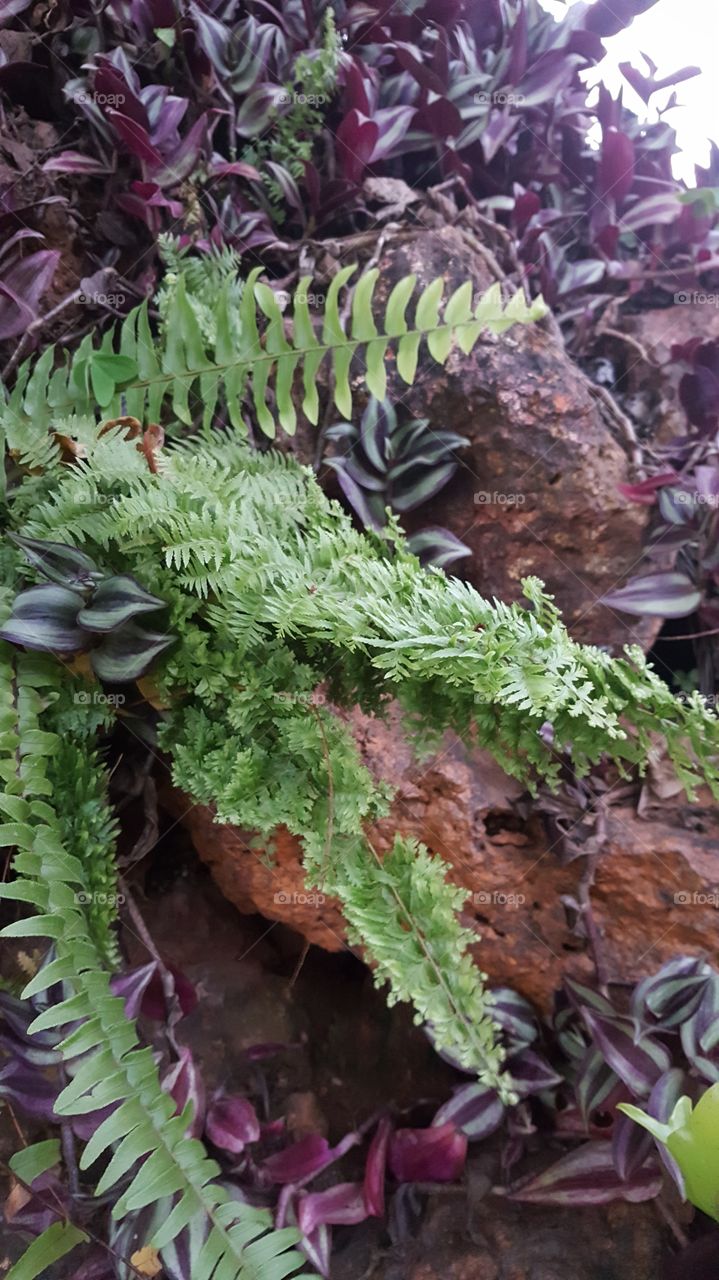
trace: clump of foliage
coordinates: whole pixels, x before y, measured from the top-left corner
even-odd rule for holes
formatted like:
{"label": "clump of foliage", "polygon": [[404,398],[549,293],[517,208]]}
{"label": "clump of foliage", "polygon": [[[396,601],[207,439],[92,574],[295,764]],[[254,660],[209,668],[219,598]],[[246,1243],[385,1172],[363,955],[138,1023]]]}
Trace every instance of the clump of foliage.
{"label": "clump of foliage", "polygon": [[[400,514],[415,509],[432,498],[449,482],[458,465],[454,452],[467,442],[457,433],[429,427],[429,419],[415,419],[399,424],[395,408],[388,399],[381,403],[371,396],[358,426],[348,422],[334,424],[326,432],[326,438],[340,446],[339,451],[325,455],[324,464],[336,471],[343,494],[366,528],[382,529],[387,523],[387,509]],[[426,563],[434,563],[443,567],[470,553],[464,544],[446,529],[434,528],[421,531],[409,539],[409,546]]]}
{"label": "clump of foliage", "polygon": [[172,643],[172,637],[148,632],[135,621],[136,617],[164,608],[164,602],[148,593],[131,575],[104,573],[88,555],[68,546],[14,536],[14,540],[34,567],[48,580],[46,584],[25,589],[14,598],[10,616],[0,630],[0,638],[32,650],[75,655],[87,652],[93,671],[103,682],[120,683],[139,679],[162,650]]}
{"label": "clump of foliage", "polygon": [[[443,306],[441,279],[422,290],[409,320],[412,276],[395,285],[379,326],[371,310],[377,271],[366,272],[355,287],[346,324],[339,311],[339,290],[353,271],[345,267],[330,286],[320,339],[315,335],[301,284],[289,330],[272,291],[251,273],[242,290],[236,338],[230,322],[230,274],[214,311],[216,341],[204,337],[181,272],[174,289],[172,318],[154,349],[146,308],[140,308],[96,346],[88,339],[63,363],[52,349],[21,368],[0,420],[10,451],[7,523],[42,572],[81,579],[82,611],[116,617],[117,600],[96,601],[103,583],[127,583],[129,604],[166,605],[173,645],[157,656],[152,675],[160,716],[158,739],[171,757],[174,779],[228,822],[269,834],[281,824],[302,838],[307,882],[340,897],[352,938],[360,939],[391,999],[410,1000],[440,1049],[493,1093],[493,1105],[516,1105],[523,1077],[512,1046],[498,1037],[491,998],[467,948],[477,940],[457,919],[464,895],[447,881],[444,862],[399,836],[383,857],[367,842],[366,823],[387,810],[388,790],[369,775],[347,726],[314,693],[323,684],[332,703],[380,712],[396,697],[419,738],[431,743],[449,726],[483,746],[531,788],[540,777],[556,784],[567,752],[578,775],[602,757],[642,769],[658,732],[687,789],[705,778],[717,793],[718,722],[698,698],[679,704],[633,648],[622,661],[572,642],[538,581],[524,583],[529,608],[487,602],[467,585],[421,566],[394,525],[365,535],[319,488],[310,472],[281,454],[250,449],[244,431],[244,387],[250,384],[255,421],[268,436],[276,430],[270,404],[287,430],[295,426],[292,377],[302,374],[308,415],[317,419],[317,370],[325,357],[333,363],[335,405],[349,414],[351,357],[365,355],[364,381],[377,400],[385,397],[385,353],[395,343],[400,374],[411,383],[423,339],[436,360],[446,360],[454,342],[469,352],[485,326],[499,330],[544,313],[518,295],[505,305],[497,287],[474,304],[469,286],[460,286]],[[107,914],[95,911],[90,885],[107,884],[112,858],[112,825],[102,826],[104,775],[97,751],[110,703],[77,734],[76,695],[89,692],[85,666],[61,667],[53,653],[27,653],[14,616],[3,648],[2,807],[9,817],[0,838],[18,851],[4,896],[35,907],[39,915],[10,925],[8,934],[51,938],[56,955],[25,987],[27,999],[62,982],[62,999],[38,1014],[29,1031],[64,1030],[57,1051],[70,1077],[55,1105],[67,1117],[109,1108],[84,1151],[83,1168],[113,1151],[98,1186],[119,1196],[112,1211],[118,1220],[172,1196],[152,1242],[165,1258],[183,1240],[201,1241],[191,1277],[209,1280],[218,1265],[231,1280],[270,1280],[305,1266],[298,1231],[235,1199],[192,1131],[197,1109],[190,1101],[178,1115],[110,980],[113,946]],[[89,823],[87,848],[76,849],[84,828],[64,815],[65,794],[52,764],[70,730],[86,765],[76,769],[74,801]],[[193,434],[145,448],[146,438],[165,403]],[[54,1223],[39,1248],[58,1256],[81,1238],[76,1227]],[[22,590],[17,552],[4,558],[6,613]],[[455,1122],[437,1126],[451,1168],[461,1159]]]}
{"label": "clump of foliage", "polygon": [[[719,627],[719,453],[716,442],[719,429],[719,342],[696,339],[672,349],[672,359],[685,369],[679,383],[679,398],[687,418],[686,433],[655,449],[645,479],[621,487],[621,492],[631,501],[656,508],[644,551],[650,570],[632,576],[625,585],[605,596],[604,603],[634,616],[656,616],[668,619],[695,617],[697,633],[694,637],[703,694],[713,696],[718,665],[716,658]],[[672,569],[661,567],[654,572],[654,564],[664,565],[668,556],[674,561]]]}
{"label": "clump of foliage", "polygon": [[[23,0],[16,0],[0,18],[2,25],[39,32],[28,55],[24,41],[9,44],[0,78],[10,126],[21,109],[38,120],[57,119],[61,143],[44,162],[50,200],[73,191],[84,207],[99,210],[92,222],[97,261],[118,265],[128,243],[127,218],[147,244],[133,288],[140,295],[152,289],[152,248],[161,232],[174,228],[198,246],[228,244],[239,251],[261,251],[277,241],[279,222],[284,243],[322,228],[336,235],[372,224],[364,178],[393,176],[420,190],[456,175],[488,215],[509,231],[524,274],[557,308],[571,310],[585,297],[598,309],[613,297],[651,298],[666,285],[666,299],[697,278],[710,288],[716,276],[716,208],[710,199],[683,201],[684,187],[671,173],[676,136],[663,117],[648,125],[602,88],[597,99],[585,81],[604,56],[604,38],[628,26],[653,0],[574,5],[558,22],[534,0],[460,0],[448,7],[429,0],[409,6],[298,3],[281,6],[141,4],[73,8],[49,24]],[[626,63],[621,70],[644,101],[698,72],[686,67],[665,78]],[[12,275],[12,333],[22,332],[19,316],[37,312],[39,276]],[[718,183],[715,151],[710,166],[697,174],[698,185],[710,193]],[[601,137],[599,148],[586,144],[591,128]],[[331,98],[319,106],[302,98]]]}

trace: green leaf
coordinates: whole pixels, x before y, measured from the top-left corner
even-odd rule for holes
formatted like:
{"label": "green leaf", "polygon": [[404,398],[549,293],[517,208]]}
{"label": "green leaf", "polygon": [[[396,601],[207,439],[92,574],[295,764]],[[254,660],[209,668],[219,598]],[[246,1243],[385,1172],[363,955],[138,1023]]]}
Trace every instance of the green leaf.
{"label": "green leaf", "polygon": [[42,1174],[60,1162],[61,1155],[59,1139],[49,1139],[34,1144],[23,1149],[12,1155],[9,1161],[9,1167],[19,1180],[29,1187]]}
{"label": "green leaf", "polygon": [[32,1280],[47,1273],[52,1266],[79,1244],[88,1241],[87,1235],[71,1223],[56,1222],[44,1231],[28,1248],[7,1274],[5,1280]]}

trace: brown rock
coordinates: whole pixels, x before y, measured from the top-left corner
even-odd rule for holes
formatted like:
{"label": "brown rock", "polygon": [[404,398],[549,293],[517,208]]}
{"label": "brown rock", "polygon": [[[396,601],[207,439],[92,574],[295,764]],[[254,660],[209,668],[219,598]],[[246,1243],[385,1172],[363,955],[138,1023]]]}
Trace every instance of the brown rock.
{"label": "brown rock", "polygon": [[[563,866],[539,818],[519,819],[515,809],[520,790],[485,753],[470,753],[450,734],[436,757],[418,765],[396,724],[353,713],[351,720],[366,764],[397,789],[390,816],[376,825],[370,836],[378,848],[386,850],[397,832],[420,839],[451,866],[453,880],[467,889],[466,923],[482,933],[475,954],[493,982],[513,986],[546,1011],[565,972],[588,978],[594,970],[584,937],[572,929],[587,859],[581,857]],[[608,979],[624,983],[646,976],[674,954],[714,952],[719,895],[719,814],[712,808],[687,810],[674,800],[670,809],[652,810],[651,821],[639,818],[633,805],[610,808],[590,902]],[[243,911],[255,911],[290,925],[312,942],[334,951],[345,945],[340,905],[304,888],[299,842],[282,831],[264,856],[246,833],[214,823],[210,809],[195,805],[185,817],[195,845],[226,897]],[[179,815],[187,808],[186,798],[176,793],[172,803]]]}
{"label": "brown rock", "polygon": [[[440,494],[404,520],[407,530],[438,524],[448,528],[469,546],[473,555],[460,563],[461,572],[485,595],[511,601],[521,598],[521,578],[537,574],[556,597],[568,625],[579,639],[616,646],[650,640],[654,624],[620,619],[596,601],[630,572],[639,557],[647,511],[622,499],[616,486],[630,478],[626,451],[612,434],[588,380],[567,355],[556,324],[545,321],[527,326],[516,326],[500,336],[485,333],[468,358],[455,349],[443,369],[424,354],[412,388],[391,376],[388,384],[393,401],[411,414],[465,435],[468,442],[457,474]],[[424,226],[431,214],[423,210],[419,227],[388,236],[377,263],[381,272],[377,294],[380,306],[399,277],[415,272],[421,285],[440,275],[446,280],[445,296],[468,278],[479,294],[495,281],[484,247],[470,230],[435,215],[436,227]],[[316,432],[299,433],[295,447],[306,460],[315,456]],[[348,245],[344,261],[362,257]],[[320,473],[331,489],[332,476]]]}

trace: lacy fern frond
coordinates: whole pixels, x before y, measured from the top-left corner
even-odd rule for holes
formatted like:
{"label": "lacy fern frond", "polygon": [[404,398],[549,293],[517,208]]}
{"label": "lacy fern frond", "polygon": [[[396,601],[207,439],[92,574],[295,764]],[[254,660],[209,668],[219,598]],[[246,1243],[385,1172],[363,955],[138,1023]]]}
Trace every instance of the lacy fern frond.
{"label": "lacy fern frond", "polygon": [[485,328],[499,333],[515,322],[527,323],[546,314],[541,298],[528,305],[520,292],[505,305],[496,284],[473,305],[470,283],[460,286],[441,309],[444,281],[438,277],[418,295],[411,324],[405,316],[417,279],[408,275],[394,286],[379,325],[373,315],[373,299],[379,272],[375,267],[361,276],[352,294],[350,322],[346,328],[339,306],[340,292],[357,269],[349,265],[336,274],[327,292],[319,337],[308,305],[309,275],[298,282],[291,326],[287,324],[273,290],[258,280],[261,268],[253,269],[244,285],[238,311],[235,279],[225,279],[203,331],[189,296],[185,276],[180,273],[173,291],[172,316],[157,348],[150,329],[147,303],[132,311],[116,331],[108,330],[97,348],[88,334],[71,357],[49,347],[36,363],[25,362],[0,414],[0,425],[11,453],[27,466],[46,467],[60,454],[54,435],[72,415],[133,416],[141,422],[158,422],[166,400],[176,418],[187,426],[200,419],[207,429],[213,422],[222,397],[231,425],[244,430],[243,399],[250,394],[261,431],[272,438],[276,430],[272,401],[282,428],[291,435],[297,424],[292,392],[295,376],[303,378],[302,410],[315,425],[320,411],[316,375],[326,359],[332,366],[334,402],[343,417],[352,416],[351,374],[359,373],[359,356],[364,360],[363,380],[371,393],[382,400],[386,392],[385,358],[391,346],[396,347],[396,368],[406,384],[414,380],[422,339],[434,359],[444,364],[455,341],[468,354]]}
{"label": "lacy fern frond", "polygon": [[[217,1181],[219,1166],[209,1159],[201,1142],[185,1137],[191,1118],[191,1103],[179,1117],[171,1097],[162,1090],[152,1049],[141,1047],[134,1024],[128,1020],[122,999],[113,995],[87,910],[88,884],[83,862],[65,848],[63,826],[49,801],[48,759],[61,748],[58,733],[41,726],[60,679],[60,671],[44,659],[18,655],[5,644],[0,645],[3,807],[14,819],[0,828],[0,844],[17,848],[14,864],[16,879],[0,887],[1,897],[33,906],[39,914],[5,927],[3,936],[48,938],[54,942],[56,956],[31,979],[22,994],[27,998],[63,981],[65,999],[41,1012],[29,1031],[74,1026],[58,1047],[71,1078],[54,1105],[59,1116],[73,1116],[113,1106],[83,1150],[81,1168],[90,1169],[110,1154],[95,1191],[100,1195],[116,1187],[121,1193],[112,1213],[117,1218],[169,1196],[174,1204],[151,1243],[162,1252],[186,1228],[205,1236],[193,1270],[193,1280],[208,1280],[220,1274],[228,1280],[281,1280],[298,1275],[306,1260],[295,1247],[300,1235],[295,1229],[272,1230],[271,1214],[234,1201]],[[57,1223],[30,1247],[46,1264],[86,1237],[75,1228],[60,1235]],[[9,1275],[22,1276],[23,1259]],[[38,1274],[26,1263],[25,1274]],[[25,1165],[34,1158],[25,1151]],[[303,1280],[316,1280],[303,1271]]]}

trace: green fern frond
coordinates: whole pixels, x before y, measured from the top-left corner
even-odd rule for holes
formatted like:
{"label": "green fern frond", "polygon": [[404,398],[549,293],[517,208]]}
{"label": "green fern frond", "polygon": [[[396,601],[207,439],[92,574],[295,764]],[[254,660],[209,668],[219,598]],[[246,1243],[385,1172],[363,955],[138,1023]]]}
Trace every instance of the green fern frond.
{"label": "green fern frond", "polygon": [[334,404],[344,417],[352,416],[351,379],[363,381],[371,394],[382,400],[386,392],[386,355],[396,347],[396,367],[405,384],[413,383],[423,339],[432,358],[443,364],[455,343],[468,355],[484,329],[500,333],[515,322],[527,323],[546,314],[542,299],[528,305],[520,292],[504,305],[499,285],[493,285],[473,306],[470,284],[459,286],[441,309],[444,281],[438,277],[419,293],[411,322],[405,316],[417,279],[411,275],[399,281],[390,293],[381,322],[373,317],[373,302],[379,271],[376,267],[362,275],[353,291],[349,323],[345,326],[340,309],[340,292],[357,269],[350,265],[337,272],[327,292],[319,336],[308,307],[309,275],[298,282],[291,325],[286,321],[273,290],[258,280],[262,268],[253,269],[245,283],[238,311],[234,281],[228,278],[218,293],[214,311],[214,341],[208,342],[187,292],[184,275],[179,275],[173,294],[173,307],[159,348],[154,344],[146,303],[129,314],[116,332],[108,331],[97,348],[88,335],[71,358],[49,348],[34,365],[26,361],[0,415],[10,451],[27,465],[49,466],[59,451],[47,434],[73,415],[94,415],[99,410],[108,419],[130,414],[142,422],[159,421],[166,400],[178,421],[189,426],[200,416],[205,427],[211,426],[222,397],[231,425],[244,430],[243,401],[250,395],[260,429],[271,438],[276,433],[274,410],[285,432],[292,434],[297,424],[292,392],[296,375],[303,382],[302,410],[313,424],[319,420],[317,375],[325,360],[332,364]]}
{"label": "green fern frond", "polygon": [[[26,999],[62,981],[68,994],[60,1004],[48,1006],[31,1024],[29,1032],[77,1024],[58,1046],[71,1078],[55,1104],[59,1116],[75,1116],[116,1104],[83,1150],[80,1168],[91,1169],[99,1158],[111,1156],[98,1183],[97,1195],[109,1190],[133,1175],[112,1211],[116,1219],[170,1195],[175,1202],[152,1242],[162,1253],[185,1228],[202,1232],[204,1241],[193,1270],[193,1280],[210,1280],[220,1274],[228,1280],[277,1280],[298,1275],[306,1260],[295,1247],[300,1235],[295,1229],[272,1230],[271,1214],[235,1201],[217,1181],[220,1170],[199,1141],[184,1136],[191,1118],[191,1105],[177,1117],[172,1099],[162,1090],[152,1049],[141,1047],[134,1024],[127,1018],[122,998],[114,997],[86,908],[88,889],[83,861],[65,849],[62,824],[45,797],[49,795],[48,762],[61,746],[58,734],[41,726],[44,709],[52,706],[61,674],[32,657],[19,656],[3,643],[0,647],[1,706],[0,711],[0,774],[4,785],[3,808],[13,819],[0,827],[0,846],[15,846],[15,879],[0,886],[0,897],[33,906],[38,914],[5,927],[2,936],[50,938],[57,954],[24,987]],[[86,1237],[78,1228],[56,1224],[35,1242],[11,1272],[16,1280],[29,1280]],[[27,1175],[43,1158],[37,1151],[24,1157]]]}

